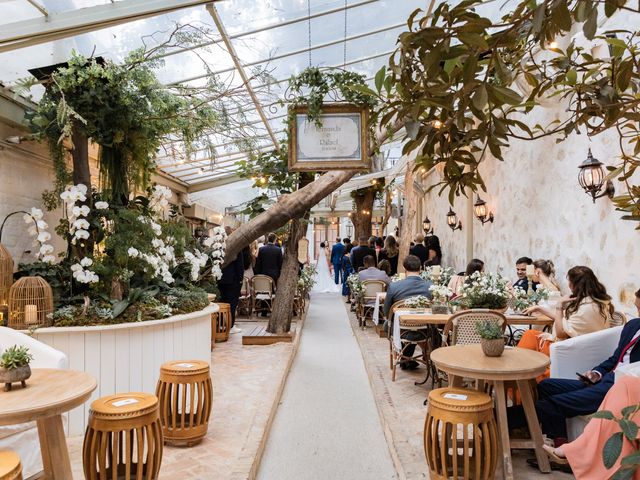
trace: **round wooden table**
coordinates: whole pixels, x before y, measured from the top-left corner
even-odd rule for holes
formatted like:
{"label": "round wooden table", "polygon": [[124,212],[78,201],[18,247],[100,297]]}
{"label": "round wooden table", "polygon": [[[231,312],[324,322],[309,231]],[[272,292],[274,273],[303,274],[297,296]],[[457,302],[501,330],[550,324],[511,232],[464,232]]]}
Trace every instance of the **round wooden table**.
{"label": "round wooden table", "polygon": [[98,384],[90,374],[73,370],[41,369],[35,368],[27,382],[27,388],[16,388],[8,392],[0,391],[0,425],[9,425],[33,421],[37,422],[45,479],[67,480],[72,478],[71,468],[61,415],[87,401]]}
{"label": "round wooden table", "polygon": [[[481,346],[477,344],[445,347],[434,350],[431,355],[431,361],[441,370],[449,374],[449,386],[461,386],[463,377],[492,382],[494,386],[499,436],[501,440],[504,478],[510,480],[514,478],[511,457],[511,448],[534,448],[541,472],[551,472],[548,458],[542,447],[543,441],[542,434],[535,409],[529,380],[535,378],[544,372],[550,363],[549,357],[541,353],[530,350],[517,348],[506,348],[501,357],[488,357],[483,354]],[[524,440],[510,441],[506,409],[505,381],[516,381],[520,392],[532,440]]]}

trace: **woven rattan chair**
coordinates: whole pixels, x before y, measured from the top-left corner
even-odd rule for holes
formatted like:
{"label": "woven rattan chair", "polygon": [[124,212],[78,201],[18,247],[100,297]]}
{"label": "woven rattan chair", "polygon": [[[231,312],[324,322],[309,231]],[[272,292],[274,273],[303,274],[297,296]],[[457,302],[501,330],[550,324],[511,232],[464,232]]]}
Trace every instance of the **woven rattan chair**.
{"label": "woven rattan chair", "polygon": [[501,313],[493,310],[485,309],[473,309],[461,311],[455,314],[448,320],[444,328],[443,335],[443,339],[449,346],[458,345],[476,344],[480,343],[480,337],[476,331],[476,323],[483,321],[495,321],[500,323],[503,333],[507,325],[506,317]]}
{"label": "woven rattan chair", "polygon": [[[389,311],[388,318],[388,336],[390,348],[390,368],[392,372],[392,381],[395,381],[397,366],[404,361],[415,361],[427,367],[429,367],[425,354],[429,339],[429,335],[425,331],[424,325],[417,326],[412,324],[410,320],[403,321],[400,325],[401,332],[400,335],[402,348],[398,350],[393,341],[393,325],[395,312],[406,307],[405,301],[401,300],[393,304]],[[413,344],[420,347],[420,353],[409,356],[405,355],[406,347]],[[420,332],[421,338],[413,340],[404,337],[408,332]]]}
{"label": "woven rattan chair", "polygon": [[610,327],[613,327],[625,325],[627,321],[626,315],[625,314],[621,312],[615,311],[611,316],[610,323]]}
{"label": "woven rattan chair", "polygon": [[360,299],[358,306],[357,314],[359,322],[359,326],[363,328],[366,326],[366,322],[367,316],[371,316],[374,309],[377,293],[381,292],[385,292],[387,287],[386,283],[380,280],[366,280],[363,282],[364,290],[364,295],[362,299]]}
{"label": "woven rattan chair", "polygon": [[266,275],[255,275],[251,280],[251,308],[254,313],[265,312],[271,313],[272,309],[275,289],[275,285],[273,279]]}
{"label": "woven rattan chair", "polygon": [[243,314],[251,318],[252,312],[252,295],[251,280],[247,277],[243,277],[243,281],[241,289],[241,293],[237,309],[238,314]]}

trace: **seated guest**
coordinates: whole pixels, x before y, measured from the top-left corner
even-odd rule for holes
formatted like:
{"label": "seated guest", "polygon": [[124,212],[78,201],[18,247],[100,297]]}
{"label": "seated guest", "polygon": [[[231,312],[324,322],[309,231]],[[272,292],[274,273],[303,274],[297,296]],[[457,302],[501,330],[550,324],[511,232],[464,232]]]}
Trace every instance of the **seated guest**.
{"label": "seated guest", "polygon": [[378,262],[384,260],[388,260],[391,266],[391,277],[397,273],[398,269],[399,246],[394,236],[390,235],[386,237],[384,244],[385,248],[381,250],[378,256]]}
{"label": "seated guest", "polygon": [[391,268],[391,266],[388,260],[381,260],[378,265],[378,268],[383,271],[389,276],[390,276]]}
{"label": "seated guest", "polygon": [[465,271],[453,276],[449,282],[448,286],[455,295],[459,295],[465,282],[473,273],[478,272],[482,272],[484,269],[484,261],[477,259],[472,259],[468,264]]}
{"label": "seated guest", "polygon": [[[554,319],[554,323],[551,334],[545,333],[535,330],[529,330],[524,333],[518,343],[518,347],[538,351],[548,355],[551,343],[568,338],[598,331],[609,327],[611,316],[614,312],[614,308],[604,286],[600,283],[592,270],[585,266],[575,266],[568,271],[567,278],[569,286],[572,293],[571,297],[562,298],[554,310],[539,305],[533,306],[525,310],[525,314],[540,313]],[[548,378],[549,370],[538,379]]]}
{"label": "seated guest", "polygon": [[[542,425],[542,430],[549,438],[554,439],[555,448],[567,442],[566,419],[577,416],[593,414],[597,410],[614,383],[614,371],[619,366],[640,361],[640,317],[630,321],[623,327],[617,348],[608,359],[583,374],[593,384],[579,380],[552,378],[546,379],[538,384],[538,399],[535,404],[538,417]],[[609,478],[605,477],[586,477],[588,478]]]}
{"label": "seated guest", "polygon": [[545,260],[541,259],[533,262],[534,268],[533,282],[540,284],[540,286],[552,292],[554,291],[561,292],[560,286],[555,277],[556,273],[554,263],[550,260]]}
{"label": "seated guest", "polygon": [[370,255],[375,258],[376,254],[374,249],[370,248],[368,244],[368,238],[364,236],[359,237],[358,246],[354,247],[351,252],[351,261],[352,267],[354,272],[358,272],[364,266],[363,261],[364,257]]}
{"label": "seated guest", "polygon": [[345,252],[342,258],[341,264],[343,276],[342,277],[342,295],[349,297],[349,286],[347,280],[349,276],[353,273],[353,269],[351,263],[350,255],[353,248],[353,245],[345,239]]}
{"label": "seated guest", "polygon": [[[620,432],[620,428],[617,423],[606,419],[592,418],[586,426],[582,434],[573,441],[555,448],[548,445],[542,445],[552,461],[561,464],[568,464],[571,468],[572,473],[577,480],[598,480],[612,478],[621,465],[621,459],[634,452],[632,443],[624,440],[618,461],[609,469],[604,466],[602,453],[606,442],[616,433]],[[640,404],[640,397],[639,378],[626,376],[615,382],[606,395],[598,410],[610,411],[619,419],[622,415],[622,409],[628,406]],[[631,416],[630,420],[636,424],[640,424],[640,411]],[[640,471],[636,471],[632,479],[636,480],[640,479]]]}
{"label": "seated guest", "polygon": [[[403,261],[403,266],[406,273],[406,279],[391,283],[388,287],[383,309],[385,318],[388,318],[389,312],[395,302],[416,296],[421,295],[431,299],[432,295],[430,287],[433,283],[429,280],[425,280],[420,277],[421,264],[419,259],[413,255],[408,255]],[[424,335],[419,332],[408,332],[403,338],[410,340],[420,340],[424,339]],[[399,365],[403,369],[417,369],[418,363],[414,361],[404,361]],[[415,349],[415,344],[410,344],[404,350],[403,355],[409,357],[413,356]]]}
{"label": "seated guest", "polygon": [[412,255],[414,255],[420,259],[422,266],[428,259],[428,251],[424,243],[424,234],[419,233],[414,236],[414,245],[410,248],[409,253]]}
{"label": "seated guest", "polygon": [[359,277],[361,281],[372,280],[380,280],[384,282],[388,285],[390,283],[390,279],[388,275],[383,271],[377,268],[376,269],[375,257],[369,255],[364,258],[363,262],[365,268],[358,273]]}
{"label": "seated guest", "polygon": [[[513,287],[518,287],[524,290],[524,291],[528,291],[529,286],[529,282],[526,273],[527,266],[533,264],[533,260],[528,257],[520,257],[516,262],[516,272],[518,279],[513,285]],[[537,289],[538,283],[532,280],[532,288],[534,292]]]}
{"label": "seated guest", "polygon": [[423,266],[428,266],[441,265],[442,257],[442,253],[438,236],[433,235],[429,235],[424,239],[425,246],[427,250],[427,259]]}

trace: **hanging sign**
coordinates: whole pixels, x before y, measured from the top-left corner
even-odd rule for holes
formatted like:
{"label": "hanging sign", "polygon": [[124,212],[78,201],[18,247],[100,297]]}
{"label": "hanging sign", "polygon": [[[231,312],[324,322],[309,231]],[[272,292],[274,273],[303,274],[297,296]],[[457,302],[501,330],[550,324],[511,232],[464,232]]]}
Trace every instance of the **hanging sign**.
{"label": "hanging sign", "polygon": [[307,118],[308,109],[304,107],[297,107],[290,110],[293,118],[289,147],[289,171],[365,170],[370,168],[370,160],[367,154],[368,139],[367,109],[356,105],[348,104],[323,105],[320,117],[320,126]]}
{"label": "hanging sign", "polygon": [[298,243],[298,262],[302,264],[307,264],[309,261],[309,240],[306,238],[301,238]]}

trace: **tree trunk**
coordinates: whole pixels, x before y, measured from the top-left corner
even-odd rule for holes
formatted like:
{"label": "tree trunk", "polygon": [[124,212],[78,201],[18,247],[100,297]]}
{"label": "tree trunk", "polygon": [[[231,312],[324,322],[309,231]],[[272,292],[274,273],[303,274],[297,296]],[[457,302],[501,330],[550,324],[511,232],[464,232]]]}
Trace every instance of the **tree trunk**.
{"label": "tree trunk", "polygon": [[293,306],[297,288],[299,268],[298,256],[297,252],[299,240],[305,237],[308,224],[304,219],[295,219],[291,221],[288,239],[285,244],[285,252],[280,276],[278,280],[277,291],[267,329],[268,333],[279,334],[289,332],[293,313]]}
{"label": "tree trunk", "polygon": [[387,226],[392,213],[392,195],[391,188],[386,188],[385,195],[385,209],[380,231],[383,236],[385,234],[385,230]]}
{"label": "tree trunk", "polygon": [[417,200],[414,185],[414,177],[415,159],[407,162],[404,180],[404,195],[406,201],[402,219],[402,225],[400,235],[400,243],[398,269],[399,272],[405,272],[402,263],[403,259],[409,254],[410,246],[414,232],[417,204]]}
{"label": "tree trunk", "polygon": [[[261,236],[283,226],[291,219],[300,218],[315,205],[354,176],[356,172],[352,171],[332,171],[321,175],[318,179],[306,186],[290,194],[281,196],[276,204],[250,221],[242,225],[229,236],[226,243],[225,265],[232,259],[247,245]],[[379,131],[376,137],[376,144],[380,145],[404,126],[404,120],[396,120],[393,125]],[[368,153],[371,157],[375,152],[375,146],[370,146]]]}
{"label": "tree trunk", "polygon": [[72,152],[73,168],[73,181],[74,185],[82,184],[86,185],[89,192],[91,191],[91,181],[89,160],[88,153],[88,138],[76,127],[74,127],[72,133],[72,138],[73,148]]}
{"label": "tree trunk", "polygon": [[[352,218],[354,225],[354,237],[357,241],[363,236],[370,237],[372,234],[371,221],[373,208],[375,200],[375,191],[372,187],[364,189],[358,190],[355,197],[355,211]],[[368,213],[363,213],[365,211]]]}

